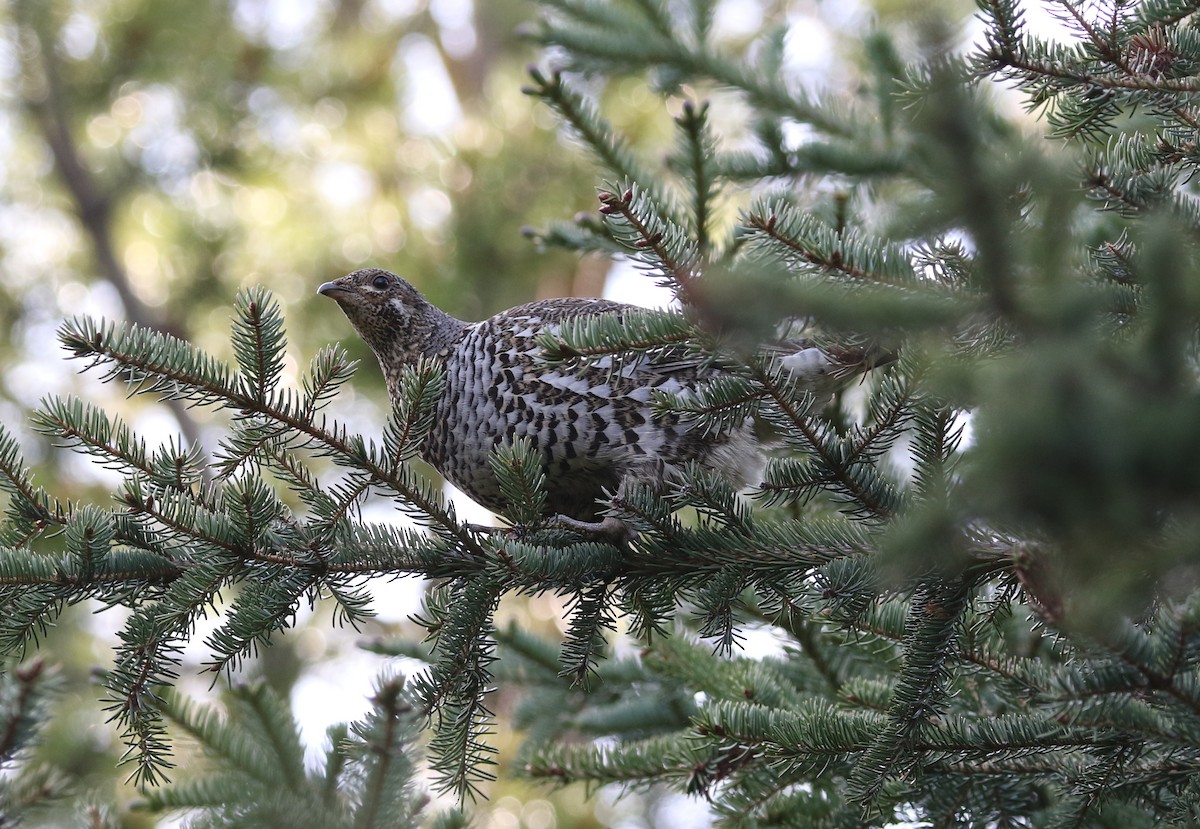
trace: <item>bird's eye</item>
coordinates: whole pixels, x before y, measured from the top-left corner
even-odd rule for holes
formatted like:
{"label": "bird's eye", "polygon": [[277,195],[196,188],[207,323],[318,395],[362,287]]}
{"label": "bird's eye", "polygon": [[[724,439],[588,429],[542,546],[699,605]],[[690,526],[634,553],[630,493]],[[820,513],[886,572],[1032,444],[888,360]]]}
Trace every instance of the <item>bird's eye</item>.
{"label": "bird's eye", "polygon": [[371,285],[378,290],[386,290],[390,285],[390,281],[388,277],[383,275],[378,275],[373,278]]}

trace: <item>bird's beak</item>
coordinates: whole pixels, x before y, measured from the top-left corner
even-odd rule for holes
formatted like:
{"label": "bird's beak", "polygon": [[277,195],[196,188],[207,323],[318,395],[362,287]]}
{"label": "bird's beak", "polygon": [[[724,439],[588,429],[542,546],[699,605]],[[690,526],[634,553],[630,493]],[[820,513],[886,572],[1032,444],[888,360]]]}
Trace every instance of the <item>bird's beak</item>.
{"label": "bird's beak", "polygon": [[338,294],[342,294],[347,293],[346,289],[334,282],[330,281],[320,285],[317,292],[322,295],[328,296],[336,300]]}

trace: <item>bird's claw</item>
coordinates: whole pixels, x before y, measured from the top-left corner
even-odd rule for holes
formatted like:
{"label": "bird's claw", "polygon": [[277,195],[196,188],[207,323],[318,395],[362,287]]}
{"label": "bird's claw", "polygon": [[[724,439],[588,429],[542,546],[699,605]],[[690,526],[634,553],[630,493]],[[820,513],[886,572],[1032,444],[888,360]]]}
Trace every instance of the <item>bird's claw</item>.
{"label": "bird's claw", "polygon": [[498,526],[473,523],[468,523],[464,525],[468,531],[484,535],[494,535],[492,534],[507,532],[509,528]]}
{"label": "bird's claw", "polygon": [[594,522],[585,521],[558,514],[547,519],[547,525],[602,539],[620,545],[631,543],[638,539],[638,532],[633,526],[618,518],[607,516],[600,521]]}

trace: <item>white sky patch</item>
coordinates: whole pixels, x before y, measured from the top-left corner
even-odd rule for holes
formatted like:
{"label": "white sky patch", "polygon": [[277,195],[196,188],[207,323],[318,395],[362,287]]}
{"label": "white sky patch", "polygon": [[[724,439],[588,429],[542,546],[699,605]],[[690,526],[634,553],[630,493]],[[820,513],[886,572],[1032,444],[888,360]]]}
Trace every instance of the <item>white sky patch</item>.
{"label": "white sky patch", "polygon": [[373,195],[376,183],[370,173],[360,165],[343,161],[327,161],[318,164],[313,174],[315,187],[325,201],[335,208],[346,208],[363,203]]}
{"label": "white sky patch", "polygon": [[369,711],[374,679],[383,669],[383,660],[377,655],[353,647],[333,658],[308,665],[292,689],[290,702],[299,727],[307,766],[312,767],[319,765],[327,748],[326,732],[329,727],[338,723],[362,720]]}
{"label": "white sky patch", "polygon": [[[180,655],[185,664],[196,665],[206,663],[213,657],[208,642],[209,636],[226,621],[225,615],[228,611],[228,606],[219,600],[215,609],[210,606],[201,615],[197,616],[191,636],[181,643],[182,647]],[[197,671],[189,670],[181,674],[183,677],[189,675],[194,679],[198,679],[208,685],[214,676],[210,673],[199,675]],[[223,682],[228,681],[228,675],[223,675],[219,681]]]}
{"label": "white sky patch", "polygon": [[80,12],[76,12],[69,17],[61,31],[61,43],[68,56],[75,60],[83,60],[89,57],[96,48],[98,41],[99,29],[97,20],[93,16]]}
{"label": "white sky patch", "polygon": [[465,58],[473,52],[477,43],[477,36],[474,27],[474,0],[432,0],[429,11],[439,27],[441,42],[448,53],[456,58]]}
{"label": "white sky patch", "polygon": [[[118,605],[110,607],[95,599],[87,599],[83,605],[91,612],[85,624],[89,630],[94,635],[106,641],[116,641],[118,634],[133,612],[129,608]],[[107,664],[111,659],[111,653],[103,653],[99,656]]]}
{"label": "white sky patch", "polygon": [[614,301],[654,308],[670,307],[676,305],[674,294],[671,290],[658,284],[653,276],[649,275],[630,259],[617,259],[612,262],[606,278],[603,298]]}
{"label": "white sky patch", "polygon": [[678,793],[672,793],[666,795],[654,805],[654,825],[666,829],[703,829],[712,825],[713,819],[712,810],[708,802],[701,798]]}
{"label": "white sky patch", "polygon": [[[379,621],[388,624],[403,622],[420,609],[424,591],[425,580],[417,575],[393,578],[373,578],[368,587],[372,600],[371,607]],[[386,498],[372,498],[361,508],[360,517],[364,522],[384,524],[415,528],[417,523],[399,510],[394,500]]]}
{"label": "white sky patch", "polygon": [[[1022,4],[1021,9],[1025,32],[1033,36],[1059,42],[1070,42],[1076,39],[1075,33],[1043,3],[1031,2]],[[975,13],[964,24],[963,41],[967,50],[974,51],[983,49],[986,43],[985,36],[988,28],[982,16]]]}
{"label": "white sky patch", "polygon": [[406,19],[417,13],[422,5],[421,0],[372,0],[364,10],[370,14],[377,14],[388,20],[397,20]]}
{"label": "white sky patch", "polygon": [[177,448],[180,444],[180,428],[178,422],[166,407],[159,406],[141,408],[130,421],[130,426],[138,436],[145,440],[147,446],[151,451],[169,445],[173,440]]}
{"label": "white sky patch", "polygon": [[786,119],[781,122],[785,148],[792,152],[806,144],[820,137],[820,133],[811,125],[797,121]]}
{"label": "white sky patch", "polygon": [[445,191],[429,186],[423,186],[415,189],[407,198],[409,209],[410,218],[413,224],[424,230],[432,230],[444,224],[450,217],[454,207]]}
{"label": "white sky patch", "polygon": [[958,414],[955,419],[952,428],[955,430],[961,430],[961,438],[958,447],[959,451],[964,451],[970,448],[974,445],[974,412],[970,411],[965,411]]}
{"label": "white sky patch", "polygon": [[790,642],[789,638],[776,627],[770,625],[755,623],[751,623],[740,626],[740,655],[745,658],[756,659],[762,659],[772,657],[782,657],[785,653],[785,646]]}
{"label": "white sky patch", "polygon": [[748,36],[757,32],[763,24],[763,11],[761,2],[742,0],[721,0],[714,11],[711,28],[712,32],[726,38],[734,39]]}
{"label": "white sky patch", "polygon": [[455,90],[437,49],[427,37],[417,34],[405,36],[399,45],[397,59],[403,68],[401,105],[405,127],[412,133],[419,135],[435,135],[447,133],[461,121],[462,112]]}
{"label": "white sky patch", "polygon": [[118,100],[118,105],[127,102],[126,106],[138,113],[134,124],[128,135],[128,140],[141,151],[141,163],[147,171],[154,175],[165,175],[184,184],[190,183],[190,177],[199,163],[200,151],[195,139],[183,126],[184,103],[176,89],[165,85],[157,84]]}
{"label": "white sky patch", "polygon": [[460,490],[447,481],[443,488],[443,494],[453,505],[456,515],[461,522],[486,526],[500,526],[501,524],[490,511],[476,503]]}
{"label": "white sky patch", "polygon": [[246,34],[281,50],[293,48],[303,43],[313,31],[318,11],[323,4],[318,0],[237,0],[234,7],[234,23]]}
{"label": "white sky patch", "polygon": [[831,27],[843,32],[856,33],[871,24],[871,19],[875,12],[874,8],[865,4],[859,0],[842,0],[836,3],[820,3],[821,12],[823,17]]}
{"label": "white sky patch", "polygon": [[425,579],[419,576],[409,576],[392,578],[381,577],[372,579],[368,588],[372,598],[371,607],[379,621],[390,624],[398,624],[406,621],[420,610],[425,590]]}
{"label": "white sky patch", "polygon": [[1062,18],[1051,11],[1051,7],[1045,3],[1028,3],[1022,5],[1023,16],[1028,31],[1037,36],[1061,42],[1073,41],[1076,37],[1075,32],[1064,22]]}
{"label": "white sky patch", "polygon": [[19,288],[28,286],[46,272],[58,268],[64,268],[79,234],[72,219],[57,210],[15,204],[11,205],[0,204],[0,248],[4,265],[3,277],[5,284]]}
{"label": "white sky patch", "polygon": [[809,87],[827,79],[835,59],[834,44],[825,22],[818,17],[797,12],[788,16],[788,32],[785,40],[784,65],[788,73]]}

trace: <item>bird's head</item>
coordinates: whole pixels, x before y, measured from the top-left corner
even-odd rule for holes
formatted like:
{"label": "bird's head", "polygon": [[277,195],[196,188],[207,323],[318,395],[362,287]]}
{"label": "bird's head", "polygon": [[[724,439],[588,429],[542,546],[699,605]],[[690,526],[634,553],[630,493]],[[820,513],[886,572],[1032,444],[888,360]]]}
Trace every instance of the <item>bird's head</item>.
{"label": "bird's head", "polygon": [[320,286],[318,292],[335,300],[359,334],[379,358],[386,371],[394,363],[413,363],[421,354],[435,354],[462,325],[426,300],[419,291],[403,278],[384,270],[370,268],[358,270]]}

